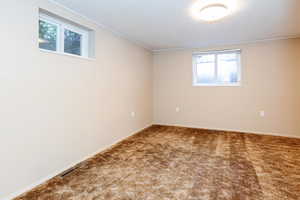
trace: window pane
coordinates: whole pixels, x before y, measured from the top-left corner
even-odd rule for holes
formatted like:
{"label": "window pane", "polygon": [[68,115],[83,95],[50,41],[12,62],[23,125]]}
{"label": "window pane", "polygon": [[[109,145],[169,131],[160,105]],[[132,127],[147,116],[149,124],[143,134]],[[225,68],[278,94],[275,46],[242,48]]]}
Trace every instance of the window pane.
{"label": "window pane", "polygon": [[53,24],[40,20],[39,21],[39,48],[52,51],[56,51],[57,49],[57,33],[58,29],[57,25]]}
{"label": "window pane", "polygon": [[222,54],[218,55],[218,81],[221,83],[238,83],[239,79],[238,74],[238,54],[234,53],[229,53],[231,54]]}
{"label": "window pane", "polygon": [[199,56],[195,59],[197,59],[196,71],[197,75],[197,83],[204,84],[211,84],[215,83],[215,56],[213,55],[202,55],[204,56]]}
{"label": "window pane", "polygon": [[81,43],[82,35],[79,34],[75,32],[65,29],[64,34],[65,38],[64,39],[64,52],[76,55],[81,55]]}

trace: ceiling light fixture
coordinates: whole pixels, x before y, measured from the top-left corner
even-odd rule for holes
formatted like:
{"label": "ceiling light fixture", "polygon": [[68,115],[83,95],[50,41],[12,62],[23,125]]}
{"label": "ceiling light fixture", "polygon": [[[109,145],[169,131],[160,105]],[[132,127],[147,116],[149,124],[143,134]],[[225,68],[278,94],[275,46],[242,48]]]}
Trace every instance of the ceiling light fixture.
{"label": "ceiling light fixture", "polygon": [[206,21],[215,21],[219,20],[223,18],[229,14],[227,6],[226,6],[222,4],[211,4],[213,5],[208,5],[200,9],[199,14],[199,18]]}
{"label": "ceiling light fixture", "polygon": [[191,14],[195,19],[200,20],[211,22],[217,21],[235,12],[237,8],[237,0],[198,0],[192,5],[191,10]]}

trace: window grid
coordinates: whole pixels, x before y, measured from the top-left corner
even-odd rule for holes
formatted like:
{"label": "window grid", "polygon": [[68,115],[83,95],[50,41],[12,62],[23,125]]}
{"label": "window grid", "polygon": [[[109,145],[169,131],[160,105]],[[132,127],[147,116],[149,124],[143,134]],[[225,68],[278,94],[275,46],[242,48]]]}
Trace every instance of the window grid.
{"label": "window grid", "polygon": [[[241,84],[241,59],[240,61],[241,50],[237,49],[239,50],[231,50],[217,51],[207,52],[193,53],[193,85],[196,86],[240,86]],[[237,74],[237,81],[233,83],[225,82],[221,82],[219,79],[219,68],[223,66],[219,66],[218,59],[219,55],[225,55],[227,54],[236,54]],[[207,55],[213,55],[214,57],[214,79],[213,83],[200,83],[198,73],[198,69],[197,65],[202,63],[197,61],[200,56],[204,56]]]}
{"label": "window grid", "polygon": [[[42,50],[72,55],[83,57],[88,57],[88,45],[89,35],[88,31],[84,30],[80,28],[66,23],[44,14],[40,14],[39,19],[40,20],[49,24],[57,26],[56,41],[56,50],[49,50],[41,48]],[[65,52],[65,31],[68,30],[78,34],[82,37],[80,42],[81,44],[80,49],[81,55],[78,55],[70,53]]]}

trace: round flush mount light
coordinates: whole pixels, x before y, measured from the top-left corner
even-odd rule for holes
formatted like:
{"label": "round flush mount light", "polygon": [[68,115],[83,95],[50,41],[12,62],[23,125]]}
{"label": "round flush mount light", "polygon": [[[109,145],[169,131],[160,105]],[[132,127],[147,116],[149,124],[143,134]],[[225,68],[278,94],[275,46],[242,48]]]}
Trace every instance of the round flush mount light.
{"label": "round flush mount light", "polygon": [[217,21],[231,14],[236,8],[236,0],[198,0],[193,4],[191,8],[191,13],[194,18],[198,20],[204,20],[202,21],[212,22]]}
{"label": "round flush mount light", "polygon": [[226,6],[222,4],[211,4],[213,5],[208,5],[204,7],[199,10],[199,16],[198,14],[199,19],[201,19],[207,21],[215,21],[219,20],[223,18],[229,14],[229,10],[228,10],[227,6]]}

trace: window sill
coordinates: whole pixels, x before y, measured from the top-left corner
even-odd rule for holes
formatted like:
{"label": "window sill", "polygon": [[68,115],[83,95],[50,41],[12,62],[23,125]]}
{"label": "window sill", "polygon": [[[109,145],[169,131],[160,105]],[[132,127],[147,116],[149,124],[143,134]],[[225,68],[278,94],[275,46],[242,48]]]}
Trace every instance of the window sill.
{"label": "window sill", "polygon": [[42,49],[39,48],[40,52],[44,53],[57,54],[55,55],[66,56],[76,58],[87,60],[91,61],[95,61],[97,59],[93,58],[80,56],[66,53],[57,52],[48,50]]}
{"label": "window sill", "polygon": [[196,87],[237,87],[241,86],[241,83],[231,84],[200,84],[194,83],[193,86]]}

